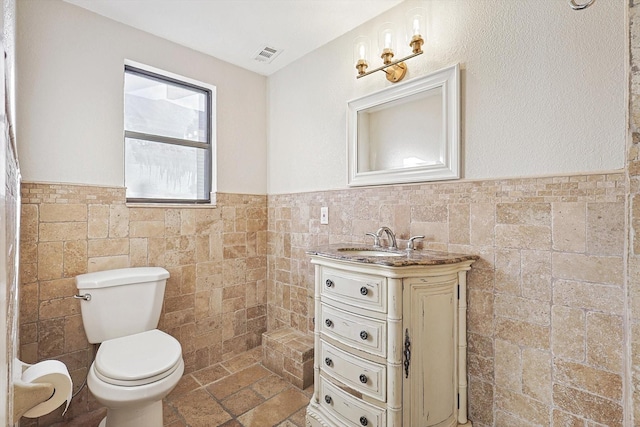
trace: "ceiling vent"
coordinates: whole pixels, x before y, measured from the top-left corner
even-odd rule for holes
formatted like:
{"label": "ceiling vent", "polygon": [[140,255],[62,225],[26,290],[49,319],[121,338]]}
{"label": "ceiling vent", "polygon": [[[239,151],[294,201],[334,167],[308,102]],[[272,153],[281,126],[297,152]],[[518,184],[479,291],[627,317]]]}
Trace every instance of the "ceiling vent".
{"label": "ceiling vent", "polygon": [[270,63],[283,51],[274,47],[264,46],[255,53],[254,58],[257,62]]}

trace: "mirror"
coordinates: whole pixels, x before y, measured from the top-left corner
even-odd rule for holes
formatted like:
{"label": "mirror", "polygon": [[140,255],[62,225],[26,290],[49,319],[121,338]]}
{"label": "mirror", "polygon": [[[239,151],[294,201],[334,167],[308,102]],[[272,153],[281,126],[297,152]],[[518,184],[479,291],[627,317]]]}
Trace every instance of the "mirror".
{"label": "mirror", "polygon": [[371,94],[349,102],[348,132],[349,154],[348,186],[360,186],[456,179],[460,178],[460,136],[459,65],[456,65]]}

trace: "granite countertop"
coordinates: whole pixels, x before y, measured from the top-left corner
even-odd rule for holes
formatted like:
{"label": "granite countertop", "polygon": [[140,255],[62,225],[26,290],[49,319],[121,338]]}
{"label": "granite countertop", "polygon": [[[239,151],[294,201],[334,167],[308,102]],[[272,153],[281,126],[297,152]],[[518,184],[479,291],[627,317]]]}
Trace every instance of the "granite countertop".
{"label": "granite countertop", "polygon": [[360,244],[334,244],[310,249],[306,251],[307,254],[320,256],[340,260],[397,267],[423,265],[433,265],[452,264],[465,261],[476,261],[480,256],[439,251],[425,250],[415,250],[411,251],[401,250],[390,250],[387,248],[381,248],[375,249],[371,246]]}

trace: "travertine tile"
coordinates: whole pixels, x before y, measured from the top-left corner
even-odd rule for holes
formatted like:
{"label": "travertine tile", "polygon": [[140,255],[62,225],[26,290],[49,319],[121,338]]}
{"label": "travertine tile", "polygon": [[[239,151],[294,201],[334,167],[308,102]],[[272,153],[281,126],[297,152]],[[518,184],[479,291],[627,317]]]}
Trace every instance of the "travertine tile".
{"label": "travertine tile", "polygon": [[567,280],[557,280],[554,282],[553,293],[554,303],[567,306],[621,315],[624,308],[624,293],[622,287]]}
{"label": "travertine tile", "polygon": [[63,254],[63,242],[44,242],[38,244],[38,266],[37,268],[39,280],[48,280],[62,278],[63,274],[64,261]]}
{"label": "travertine tile", "polygon": [[554,369],[554,381],[562,384],[566,386],[576,388],[615,401],[621,401],[623,392],[622,377],[618,374],[591,367],[587,365],[572,362],[556,358],[553,363]]}
{"label": "travertine tile", "polygon": [[87,222],[87,204],[40,204],[40,222]]}
{"label": "travertine tile", "polygon": [[104,238],[108,237],[109,231],[109,217],[110,209],[108,205],[88,205],[88,232],[87,236],[89,239],[98,238]]}
{"label": "travertine tile", "polygon": [[505,294],[496,294],[494,302],[494,312],[496,316],[501,316],[525,321],[545,326],[550,324],[550,304],[543,301],[528,299]]}
{"label": "travertine tile", "polygon": [[246,388],[228,397],[222,401],[222,405],[234,416],[240,415],[252,409],[262,403],[265,399],[254,391],[249,388]]}
{"label": "travertine tile", "polygon": [[586,320],[584,311],[580,309],[554,305],[552,308],[552,328],[551,332],[552,350],[554,355],[578,361],[584,361],[586,356]]}
{"label": "travertine tile", "polygon": [[572,202],[561,202],[552,204],[553,226],[553,250],[569,252],[584,252],[586,249],[586,207],[584,203]]}
{"label": "travertine tile", "polygon": [[39,241],[42,242],[56,241],[75,240],[79,240],[86,239],[87,233],[87,222],[41,222],[39,226]]}
{"label": "travertine tile", "polygon": [[623,281],[623,277],[622,258],[609,256],[593,256],[560,252],[552,254],[552,273],[554,278],[577,280],[606,284],[622,285]]}
{"label": "travertine tile", "polygon": [[550,406],[522,394],[513,392],[500,387],[496,387],[495,402],[495,408],[509,413],[522,420],[526,420],[533,425],[548,425],[551,410]]}
{"label": "travertine tile", "polygon": [[522,390],[524,394],[530,396],[536,400],[550,405],[552,402],[552,372],[551,355],[549,351],[541,351],[536,349],[526,348],[522,350]]}
{"label": "travertine tile", "polygon": [[521,250],[521,267],[522,295],[523,297],[542,301],[551,302],[552,293],[551,256],[550,251],[535,251]]}
{"label": "travertine tile", "polygon": [[116,238],[114,239],[92,239],[88,240],[87,253],[88,257],[98,257],[122,255],[129,255],[129,239],[123,238]]}
{"label": "travertine tile", "polygon": [[522,359],[519,346],[502,340],[497,339],[495,342],[495,382],[496,386],[518,392],[522,392]]}
{"label": "travertine tile", "polygon": [[474,203],[470,205],[470,244],[481,246],[487,245],[492,247],[494,243],[495,227],[495,205],[488,203]]}
{"label": "travertine tile", "polygon": [[519,250],[511,249],[501,249],[495,252],[495,290],[498,292],[506,293],[514,295],[521,295],[521,267],[522,269],[521,253]]}
{"label": "travertine tile", "polygon": [[617,316],[591,312],[587,314],[586,321],[587,338],[586,342],[587,346],[587,361],[591,364],[608,370],[614,372],[621,372],[622,367],[623,349],[623,321],[621,316]]}
{"label": "travertine tile", "polygon": [[207,390],[214,396],[219,399],[223,399],[238,391],[243,388],[248,386],[271,374],[268,370],[259,365],[254,365],[250,367],[226,377],[223,379],[207,386]]}
{"label": "travertine tile", "polygon": [[566,412],[575,414],[579,414],[586,418],[610,427],[617,427],[623,425],[623,413],[622,408],[619,404],[607,399],[569,387],[558,384],[554,384],[553,389],[553,400],[555,405]]}
{"label": "travertine tile", "polygon": [[179,397],[172,401],[171,405],[177,409],[189,426],[196,427],[207,427],[220,425],[232,418],[230,414],[219,404],[203,389],[198,389]]}
{"label": "travertine tile", "polygon": [[624,202],[617,203],[587,203],[587,249],[588,253],[595,253],[603,255],[615,255],[622,256],[624,247],[624,217],[625,215]]}
{"label": "travertine tile", "polygon": [[500,247],[528,249],[549,250],[551,247],[551,228],[548,226],[508,224],[497,224],[495,230],[495,239],[496,245]]}
{"label": "travertine tile", "polygon": [[544,326],[522,321],[497,317],[495,324],[495,336],[502,339],[518,345],[541,349],[548,349],[550,344],[550,327]]}
{"label": "travertine tile", "polygon": [[531,225],[547,227],[551,226],[551,206],[547,203],[498,203],[496,206],[496,224],[510,224]]}
{"label": "travertine tile", "polygon": [[129,211],[126,206],[122,205],[111,205],[109,213],[109,231],[108,236],[113,238],[122,237],[129,237]]}
{"label": "travertine tile", "polygon": [[65,277],[73,277],[86,272],[88,259],[87,258],[87,242],[84,240],[71,240],[69,241],[65,241],[63,247],[63,273]]}
{"label": "travertine tile", "polygon": [[455,204],[449,206],[449,243],[466,244],[470,243],[470,204]]}
{"label": "travertine tile", "polygon": [[275,425],[287,418],[308,404],[308,396],[299,391],[292,388],[283,392],[241,416],[237,419],[246,427],[260,427],[270,425]]}

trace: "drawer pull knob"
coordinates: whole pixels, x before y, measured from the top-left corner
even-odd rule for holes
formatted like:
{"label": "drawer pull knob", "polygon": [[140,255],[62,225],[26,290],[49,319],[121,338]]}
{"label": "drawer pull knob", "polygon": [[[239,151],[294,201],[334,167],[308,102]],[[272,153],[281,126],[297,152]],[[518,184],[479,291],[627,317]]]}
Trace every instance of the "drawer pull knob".
{"label": "drawer pull knob", "polygon": [[332,403],[332,399],[329,395],[325,395],[324,398],[324,399],[327,404],[331,404]]}
{"label": "drawer pull knob", "polygon": [[332,327],[333,323],[330,319],[326,319],[325,322],[326,326],[328,327]]}
{"label": "drawer pull knob", "polygon": [[331,358],[327,357],[325,359],[325,363],[327,366],[331,366],[333,363]]}
{"label": "drawer pull knob", "polygon": [[362,416],[359,421],[362,426],[366,426],[368,425],[368,421],[366,417]]}
{"label": "drawer pull knob", "polygon": [[368,381],[368,379],[366,375],[362,374],[359,377],[359,379],[361,383],[366,384]]}
{"label": "drawer pull knob", "polygon": [[367,340],[368,338],[368,333],[365,331],[361,331],[359,335],[362,340]]}
{"label": "drawer pull knob", "polygon": [[327,279],[325,283],[327,288],[332,288],[334,286],[334,282],[332,281],[333,280]]}
{"label": "drawer pull knob", "polygon": [[368,295],[368,289],[364,286],[363,285],[360,289],[360,291],[361,295],[365,296]]}

